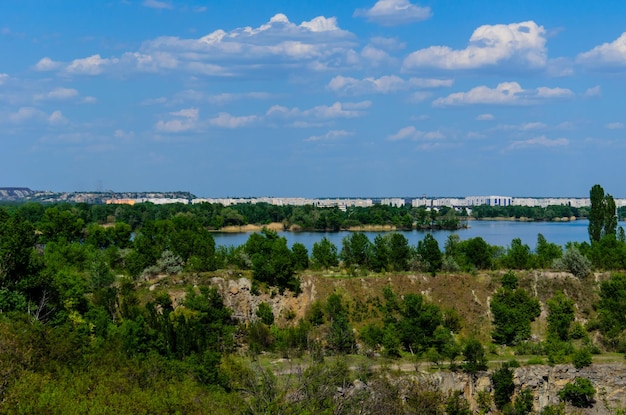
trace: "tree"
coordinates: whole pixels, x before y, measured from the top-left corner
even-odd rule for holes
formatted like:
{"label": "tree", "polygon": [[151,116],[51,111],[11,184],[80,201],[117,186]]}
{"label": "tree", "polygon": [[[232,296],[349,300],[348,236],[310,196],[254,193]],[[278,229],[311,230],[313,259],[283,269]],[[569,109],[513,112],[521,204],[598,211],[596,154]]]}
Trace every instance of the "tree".
{"label": "tree", "polygon": [[293,255],[294,265],[295,269],[300,271],[305,270],[309,267],[309,262],[308,251],[305,246],[301,243],[294,243],[291,250]]}
{"label": "tree", "polygon": [[494,329],[492,335],[494,342],[501,344],[512,345],[517,343],[530,337],[531,331],[531,322],[535,320],[539,315],[541,310],[539,302],[536,298],[532,298],[525,290],[518,288],[511,289],[509,285],[501,288],[495,293],[490,303],[491,311],[493,315]]}
{"label": "tree", "polygon": [[423,260],[428,264],[427,267],[428,272],[434,274],[438,271],[441,270],[443,258],[437,241],[432,234],[428,233],[423,240],[418,242],[417,251]]}
{"label": "tree", "polygon": [[484,350],[482,345],[480,341],[473,338],[468,340],[463,351],[464,361],[463,367],[464,371],[473,375],[480,371],[487,370],[487,363]]}
{"label": "tree", "polygon": [[526,269],[529,267],[531,255],[530,248],[527,244],[523,244],[520,238],[514,238],[509,249],[508,250],[504,260],[506,266],[513,269]]}
{"label": "tree", "polygon": [[575,276],[579,278],[586,278],[591,272],[591,261],[584,255],[580,251],[576,246],[572,245],[567,247],[566,251],[561,258],[558,258],[553,261],[553,266],[554,268],[570,272]]}
{"label": "tree", "polygon": [[348,313],[342,302],[342,297],[338,294],[331,294],[327,299],[326,311],[330,321],[330,330],[328,336],[328,342],[330,347],[334,350],[340,353],[350,353],[356,348],[356,340],[348,319]]}
{"label": "tree", "polygon": [[564,401],[570,402],[573,406],[582,408],[593,406],[596,390],[590,380],[586,378],[577,377],[573,383],[569,383],[561,390],[558,393],[559,398]]}
{"label": "tree", "polygon": [[361,232],[356,232],[346,237],[342,240],[342,248],[340,256],[346,266],[366,267],[369,265],[371,253],[371,243],[367,236]]}
{"label": "tree", "polygon": [[511,403],[511,397],[515,389],[515,386],[513,381],[514,375],[513,371],[506,362],[500,368],[495,370],[491,375],[491,381],[493,385],[494,395],[494,402],[497,408],[501,410],[507,405]]}
{"label": "tree", "polygon": [[548,323],[548,336],[556,340],[565,341],[569,340],[569,333],[571,324],[574,320],[574,301],[559,291],[551,299],[547,301],[548,311],[548,315],[547,319]]}
{"label": "tree", "polygon": [[289,288],[297,292],[298,287],[298,281],[294,276],[295,267],[292,252],[288,247],[286,239],[278,236],[276,232],[264,228],[261,233],[255,233],[250,236],[245,245],[245,250],[252,262],[253,275],[256,280],[262,282],[277,286],[282,289]]}
{"label": "tree", "polygon": [[332,267],[336,267],[338,264],[337,248],[325,235],[320,242],[314,242],[312,250],[312,261],[314,266],[317,267],[327,269]]}
{"label": "tree", "polygon": [[554,243],[549,243],[543,235],[540,232],[537,237],[537,242],[535,251],[536,253],[536,264],[537,268],[544,269],[550,267],[556,259],[562,257],[562,247]]}
{"label": "tree", "polygon": [[590,240],[592,244],[599,241],[606,236],[610,236],[615,237],[617,228],[616,205],[612,196],[604,193],[604,190],[598,183],[590,189],[590,197],[591,205],[589,213],[589,222],[588,229]]}

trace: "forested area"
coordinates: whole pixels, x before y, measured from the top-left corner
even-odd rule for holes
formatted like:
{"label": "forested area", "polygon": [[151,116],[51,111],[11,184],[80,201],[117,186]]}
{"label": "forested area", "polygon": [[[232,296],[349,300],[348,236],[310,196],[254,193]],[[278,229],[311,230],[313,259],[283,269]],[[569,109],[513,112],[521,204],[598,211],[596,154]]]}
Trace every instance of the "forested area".
{"label": "forested area", "polygon": [[[415,247],[400,233],[388,233],[371,240],[362,232],[353,232],[337,247],[324,237],[309,252],[301,243],[288,247],[286,239],[269,230],[251,234],[246,243],[236,247],[216,246],[210,230],[232,223],[285,221],[296,225],[302,211],[315,229],[340,229],[345,222],[342,211],[262,205],[227,208],[214,205],[139,205],[133,206],[16,204],[0,207],[0,413],[154,413],[428,413],[467,414],[470,408],[461,394],[445,394],[425,384],[404,383],[368,368],[349,368],[343,356],[431,362],[434,368],[472,373],[487,369],[489,354],[502,348],[552,364],[571,362],[578,368],[591,364],[593,353],[626,352],[626,274],[626,237],[617,224],[613,199],[593,187],[588,243],[569,243],[564,249],[539,235],[535,250],[515,238],[508,247],[491,246],[480,237],[463,240],[452,234],[442,248],[429,232]],[[470,326],[454,307],[444,308],[420,292],[395,292],[390,284],[364,301],[354,301],[345,293],[336,292],[311,304],[304,317],[275,316],[269,304],[261,302],[248,322],[235,318],[209,279],[225,270],[252,280],[252,293],[298,296],[302,274],[310,273],[323,278],[391,278],[409,273],[437,279],[443,274],[467,278],[491,278],[494,282],[490,306],[489,336]],[[532,325],[543,308],[536,296],[519,284],[519,274],[531,270],[560,270],[572,274],[595,299],[582,318],[573,299],[561,290],[546,300],[547,326],[540,339],[532,339]],[[494,395],[482,408],[520,414],[529,412],[527,398],[507,392],[508,365],[493,373]],[[366,213],[354,209],[350,218],[358,223],[415,220],[414,211],[380,206]],[[306,367],[286,377],[261,365],[260,356],[308,358]],[[589,400],[576,401],[576,391],[588,389],[584,381],[563,392],[563,401],[589,404]],[[146,281],[171,278],[174,290],[147,288]],[[612,274],[596,284],[590,273],[609,270]]]}

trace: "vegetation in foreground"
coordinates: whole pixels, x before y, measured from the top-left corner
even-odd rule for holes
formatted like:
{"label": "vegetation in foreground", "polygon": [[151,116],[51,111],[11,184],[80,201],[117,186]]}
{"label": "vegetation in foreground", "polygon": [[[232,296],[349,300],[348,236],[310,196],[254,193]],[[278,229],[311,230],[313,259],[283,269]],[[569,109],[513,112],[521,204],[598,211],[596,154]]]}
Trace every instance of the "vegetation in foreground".
{"label": "vegetation in foreground", "polygon": [[[474,375],[492,366],[493,393],[483,393],[477,404],[480,411],[524,414],[532,410],[528,391],[511,392],[511,363],[497,365],[495,361],[515,355],[531,355],[550,364],[570,363],[580,368],[591,365],[593,355],[604,352],[626,352],[626,318],[622,312],[626,297],[626,243],[623,230],[618,230],[611,197],[594,185],[590,215],[590,243],[569,244],[564,251],[539,235],[535,251],[515,239],[507,249],[491,246],[479,237],[462,242],[452,235],[442,249],[430,234],[412,248],[401,234],[391,233],[371,241],[358,231],[345,239],[340,250],[325,238],[314,245],[311,255],[298,243],[289,249],[285,239],[268,230],[254,234],[241,247],[217,247],[200,214],[180,211],[169,206],[149,207],[159,217],[130,223],[108,216],[102,217],[97,205],[15,205],[0,210],[0,413],[152,413],[399,413],[470,414],[469,404],[461,393],[445,394],[427,381],[393,372],[391,364],[426,364],[433,369],[456,371]],[[268,302],[260,302],[247,319],[237,321],[210,280],[217,270],[236,270],[252,280],[252,292],[263,296],[299,294],[301,276],[313,273],[386,279],[390,283],[360,299],[350,292],[332,292],[309,305],[304,316],[276,315]],[[394,290],[393,279],[408,272],[430,279],[457,278],[467,288],[489,278],[491,321],[472,320],[452,305],[446,308],[414,289]],[[530,289],[525,269],[563,269],[575,275],[568,290],[554,290],[548,299]],[[564,404],[582,407],[594,405],[595,388],[587,379],[581,378],[563,388],[559,396]],[[304,362],[296,366],[267,364],[281,357]],[[608,270],[613,273],[597,282],[589,276],[595,270]],[[564,406],[547,407],[543,413],[562,413]],[[349,365],[349,357],[364,357],[358,364]],[[161,279],[171,280],[169,284],[145,283]],[[546,320],[537,321],[543,308]]]}

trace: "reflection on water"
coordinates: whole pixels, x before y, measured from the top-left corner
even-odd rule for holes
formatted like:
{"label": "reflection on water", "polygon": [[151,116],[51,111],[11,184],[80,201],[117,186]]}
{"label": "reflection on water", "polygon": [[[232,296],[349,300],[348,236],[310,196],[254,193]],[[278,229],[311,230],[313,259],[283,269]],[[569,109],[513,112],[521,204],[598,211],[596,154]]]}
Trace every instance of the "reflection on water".
{"label": "reflection on water", "polygon": [[[432,231],[433,236],[438,240],[441,250],[449,234],[456,233],[463,240],[480,236],[491,245],[508,246],[514,238],[520,238],[524,244],[528,244],[533,250],[536,244],[537,236],[540,232],[548,241],[563,246],[568,242],[581,242],[588,241],[588,220],[580,220],[569,222],[525,222],[503,221],[469,221],[469,229],[462,229],[454,231],[444,230]],[[297,242],[304,244],[310,252],[314,243],[320,241],[324,235],[340,249],[343,238],[351,233],[347,231],[339,232],[278,232],[287,239],[289,246]],[[223,233],[214,233],[214,237],[217,245],[236,246],[246,242],[250,234],[246,233],[231,234]],[[399,231],[409,240],[410,245],[417,245],[418,241],[422,240],[427,231]],[[371,241],[379,234],[385,232],[365,232]],[[626,227],[626,223],[620,222],[620,226]]]}

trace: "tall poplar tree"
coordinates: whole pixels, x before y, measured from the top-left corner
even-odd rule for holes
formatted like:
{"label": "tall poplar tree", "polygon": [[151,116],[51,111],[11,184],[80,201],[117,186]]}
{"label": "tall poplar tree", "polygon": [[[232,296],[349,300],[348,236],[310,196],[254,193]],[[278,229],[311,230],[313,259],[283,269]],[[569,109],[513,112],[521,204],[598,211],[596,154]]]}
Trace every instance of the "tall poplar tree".
{"label": "tall poplar tree", "polygon": [[617,226],[616,207],[613,197],[609,194],[605,195],[604,190],[598,183],[591,188],[590,193],[591,208],[590,209],[588,230],[591,243],[600,241],[605,235],[616,235]]}

